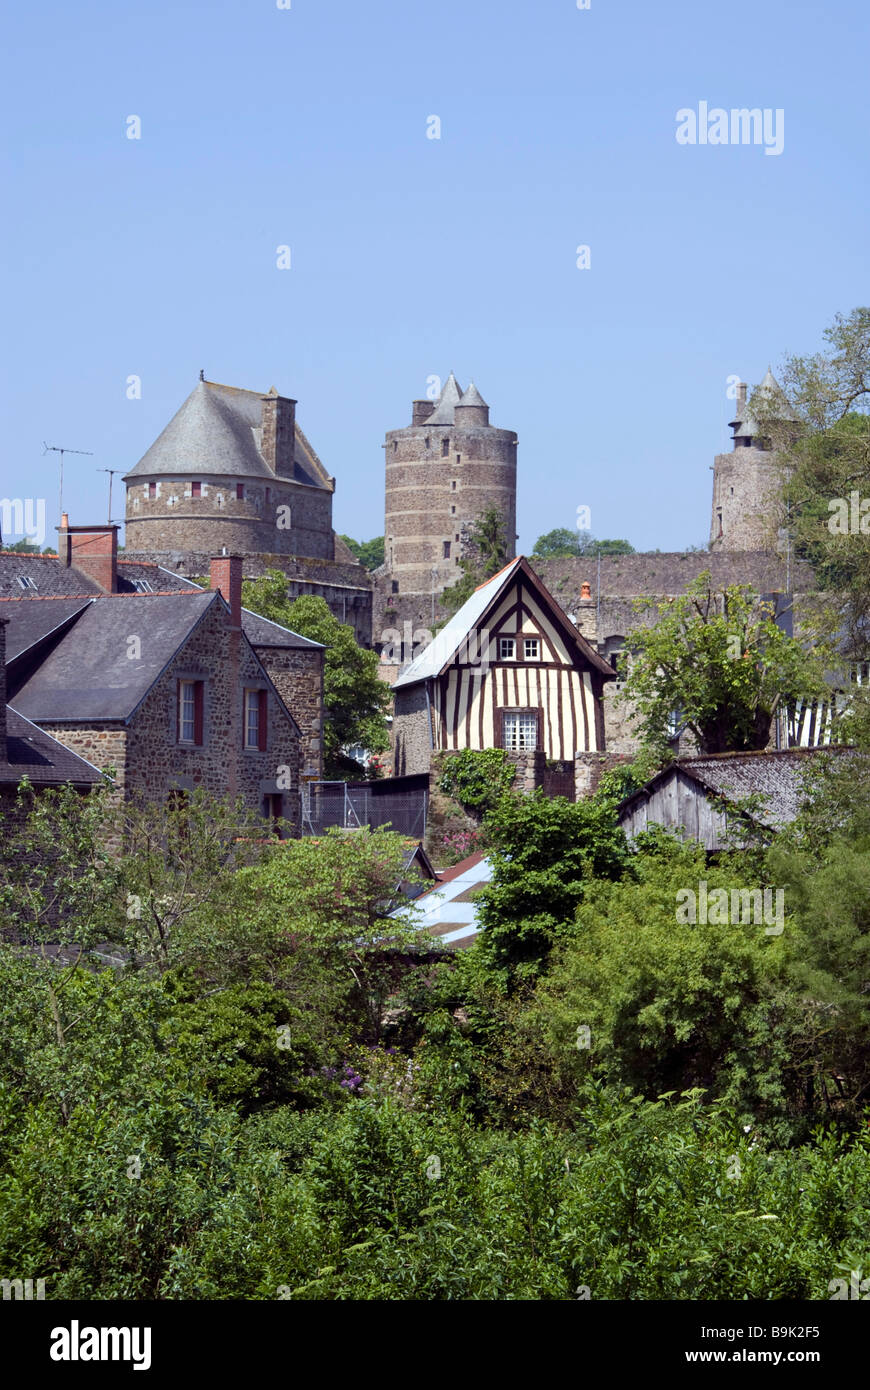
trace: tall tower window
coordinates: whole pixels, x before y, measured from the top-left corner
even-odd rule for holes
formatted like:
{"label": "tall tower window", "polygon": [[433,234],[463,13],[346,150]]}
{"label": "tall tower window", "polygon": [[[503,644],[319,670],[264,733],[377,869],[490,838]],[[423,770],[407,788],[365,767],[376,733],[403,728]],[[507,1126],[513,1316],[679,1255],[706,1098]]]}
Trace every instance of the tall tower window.
{"label": "tall tower window", "polygon": [[195,498],[201,497],[201,489],[202,485],[200,481],[194,481],[191,485],[191,496]]}
{"label": "tall tower window", "polygon": [[456,510],[456,509],[455,505],[451,505],[451,514],[455,514]]}
{"label": "tall tower window", "polygon": [[443,437],[441,443],[441,451],[442,457],[447,457],[449,454],[449,437]]}
{"label": "tall tower window", "polygon": [[244,500],[245,496],[245,483],[237,483],[236,488],[236,496],[237,500]]}
{"label": "tall tower window", "polygon": [[450,559],[451,549],[451,543],[448,539],[443,542],[443,559]]}
{"label": "tall tower window", "polygon": [[148,498],[152,499],[156,497],[156,482],[148,482]]}
{"label": "tall tower window", "polygon": [[456,490],[457,484],[455,479],[451,481],[451,490]]}

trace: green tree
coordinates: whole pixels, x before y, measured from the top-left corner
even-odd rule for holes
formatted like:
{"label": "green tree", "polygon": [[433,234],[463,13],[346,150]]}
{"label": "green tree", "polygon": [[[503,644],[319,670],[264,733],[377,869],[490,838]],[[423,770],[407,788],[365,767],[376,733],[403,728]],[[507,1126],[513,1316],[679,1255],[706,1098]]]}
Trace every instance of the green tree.
{"label": "green tree", "polygon": [[504,517],[497,508],[491,507],[481,514],[472,524],[464,540],[463,552],[459,560],[462,577],[443,591],[440,602],[450,615],[456,612],[479,586],[502,569],[507,562],[509,539],[506,534]]}
{"label": "green tree", "polygon": [[367,570],[372,571],[384,564],[385,555],[384,536],[379,536],[367,541],[359,542],[346,535],[341,535],[340,539],[345,543],[357,559]]}
{"label": "green tree", "polygon": [[378,676],[378,655],[358,646],[352,627],[338,622],[320,596],[305,595],[293,601],[287,597],[285,576],[278,570],[269,570],[265,576],[243,584],[243,603],[249,609],[325,646],[324,698],[326,713],[324,735],[325,773],[328,778],[347,779],[366,775],[365,768],[343,751],[348,747],[360,744],[374,754],[389,749],[389,734],[385,717],[391,707],[391,695],[388,687]]}
{"label": "green tree", "polygon": [[785,634],[774,620],[772,609],[749,586],[731,585],[722,594],[713,589],[710,571],[704,571],[688,587],[684,595],[660,603],[651,597],[635,601],[635,612],[657,615],[651,626],[636,626],[626,637],[631,656],[621,698],[634,704],[633,718],[644,744],[667,758],[674,714],[695,736],[703,753],[764,749],[768,743],[772,718],[781,707],[799,699],[808,700],[826,695],[824,654]]}
{"label": "green tree", "polygon": [[560,797],[549,798],[539,789],[529,796],[505,796],[483,822],[495,848],[489,854],[493,877],[479,897],[479,920],[484,930],[476,943],[491,970],[506,984],[534,978],[540,972],[559,932],[572,921],[577,907],[595,878],[619,877],[628,865],[629,852],[625,836],[615,823],[610,804],[585,801],[574,803]]}
{"label": "green tree", "polygon": [[617,539],[608,539],[596,540],[587,532],[579,532],[564,528],[557,528],[537,538],[531,555],[544,558],[594,557],[598,555],[625,555],[635,553],[634,548],[627,540]]}
{"label": "green tree", "polygon": [[[870,501],[870,307],[858,307],[845,316],[839,313],[824,334],[826,348],[814,354],[787,358],[781,380],[791,408],[786,419],[774,400],[757,402],[760,429],[778,455],[783,479],[785,511],[796,554],[813,564],[820,587],[832,595],[835,625],[844,629],[848,656],[859,661],[870,655],[870,630],[865,617],[870,609],[870,522],[865,513]],[[820,603],[817,618],[819,630],[831,630],[831,609]]]}

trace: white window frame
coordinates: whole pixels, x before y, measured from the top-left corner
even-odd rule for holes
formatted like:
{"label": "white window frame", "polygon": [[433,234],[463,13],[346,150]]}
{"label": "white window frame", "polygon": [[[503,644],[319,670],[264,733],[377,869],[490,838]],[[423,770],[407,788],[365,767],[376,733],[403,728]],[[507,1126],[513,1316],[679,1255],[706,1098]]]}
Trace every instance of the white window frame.
{"label": "white window frame", "polygon": [[513,637],[499,637],[499,660],[516,660],[516,639]]}

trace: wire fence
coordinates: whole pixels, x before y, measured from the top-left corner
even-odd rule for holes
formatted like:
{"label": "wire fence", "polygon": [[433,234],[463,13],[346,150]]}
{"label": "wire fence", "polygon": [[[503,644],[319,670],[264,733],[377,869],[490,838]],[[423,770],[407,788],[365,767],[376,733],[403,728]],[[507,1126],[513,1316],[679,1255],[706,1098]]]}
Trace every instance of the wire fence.
{"label": "wire fence", "polygon": [[428,794],[427,789],[389,789],[381,783],[376,792],[371,784],[356,784],[339,781],[313,781],[302,784],[302,829],[304,835],[319,835],[332,826],[348,829],[389,825],[391,829],[420,841],[425,834]]}

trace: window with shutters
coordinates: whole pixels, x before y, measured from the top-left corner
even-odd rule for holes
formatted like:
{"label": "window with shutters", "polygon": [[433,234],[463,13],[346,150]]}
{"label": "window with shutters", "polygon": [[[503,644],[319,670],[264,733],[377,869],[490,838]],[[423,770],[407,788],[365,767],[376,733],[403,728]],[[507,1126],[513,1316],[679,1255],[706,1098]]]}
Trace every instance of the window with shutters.
{"label": "window with shutters", "polygon": [[244,693],[244,745],[245,749],[266,751],[267,712],[267,691],[260,689],[246,689]]}
{"label": "window with shutters", "polygon": [[203,720],[204,682],[199,680],[179,680],[178,685],[177,742],[181,744],[196,746],[203,745]]}

